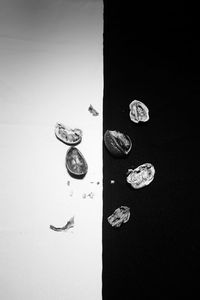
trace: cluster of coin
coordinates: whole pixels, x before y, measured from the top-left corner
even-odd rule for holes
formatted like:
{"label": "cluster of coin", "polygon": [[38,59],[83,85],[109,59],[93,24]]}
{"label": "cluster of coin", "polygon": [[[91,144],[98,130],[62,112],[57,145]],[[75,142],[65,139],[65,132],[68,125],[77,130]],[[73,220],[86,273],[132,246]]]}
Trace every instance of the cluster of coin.
{"label": "cluster of coin", "polygon": [[[116,157],[123,157],[127,156],[130,152],[132,148],[132,143],[131,138],[127,135],[115,130],[107,130],[104,134],[104,142],[106,147],[110,154]],[[150,163],[144,163],[133,169],[128,169],[126,181],[135,189],[139,189],[150,184],[153,181],[155,173],[155,167]],[[130,112],[129,113],[130,118],[134,123],[145,122],[149,121],[149,110],[145,104],[137,100],[133,100],[129,105]],[[121,206],[114,211],[112,215],[110,215],[107,219],[111,226],[116,227],[120,227],[124,223],[128,221],[130,217],[130,208],[126,206]]]}

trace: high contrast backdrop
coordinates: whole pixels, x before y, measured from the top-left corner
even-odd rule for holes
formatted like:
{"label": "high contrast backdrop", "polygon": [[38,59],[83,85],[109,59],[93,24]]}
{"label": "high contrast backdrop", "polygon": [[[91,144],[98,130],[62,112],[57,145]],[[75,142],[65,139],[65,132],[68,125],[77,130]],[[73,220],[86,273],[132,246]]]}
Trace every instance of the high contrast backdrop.
{"label": "high contrast backdrop", "polygon": [[[132,140],[133,146],[129,155],[123,159],[112,157],[104,146],[104,187],[103,260],[103,299],[179,299],[183,297],[193,298],[198,288],[197,282],[199,266],[199,214],[198,195],[195,191],[198,185],[198,181],[194,171],[198,159],[196,121],[198,117],[197,100],[199,96],[198,75],[198,57],[197,36],[195,32],[195,17],[192,11],[182,5],[166,3],[149,3],[126,1],[120,4],[104,0],[104,130],[116,130],[129,135]],[[128,168],[134,168],[146,162],[152,163],[155,168],[155,176],[153,181],[147,186],[139,190],[134,190],[126,181]],[[146,104],[149,109],[150,118],[148,122],[136,124],[129,119],[129,103],[135,99],[139,100]],[[117,208],[122,205],[130,207],[131,214],[129,221],[118,229],[112,228],[106,219]]]}
{"label": "high contrast backdrop", "polygon": [[[101,276],[102,270],[102,109],[103,87],[103,8],[102,1],[72,0],[38,0],[34,1],[14,0],[0,1],[0,152],[1,166],[0,179],[1,183],[0,194],[0,299],[5,300],[41,300],[77,300],[81,299],[94,300],[101,299],[102,280]],[[71,128],[80,128],[83,132],[82,142],[76,146],[83,154],[88,164],[88,172],[84,179],[78,180],[71,177],[66,170],[65,163],[66,153],[69,147],[57,139],[54,132],[57,121]],[[50,225],[62,228],[73,215],[75,224],[73,228],[66,232],[56,232],[50,229]],[[94,117],[88,110],[90,104],[100,113]]]}

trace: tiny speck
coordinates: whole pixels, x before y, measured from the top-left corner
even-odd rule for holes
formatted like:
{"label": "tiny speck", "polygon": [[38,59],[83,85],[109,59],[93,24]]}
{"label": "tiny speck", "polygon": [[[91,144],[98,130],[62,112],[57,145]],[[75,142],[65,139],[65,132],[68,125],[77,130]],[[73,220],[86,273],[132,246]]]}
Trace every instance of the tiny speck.
{"label": "tiny speck", "polygon": [[115,180],[111,180],[111,184],[114,184],[115,182]]}
{"label": "tiny speck", "polygon": [[87,195],[91,198],[93,198],[94,197],[94,193],[91,192]]}

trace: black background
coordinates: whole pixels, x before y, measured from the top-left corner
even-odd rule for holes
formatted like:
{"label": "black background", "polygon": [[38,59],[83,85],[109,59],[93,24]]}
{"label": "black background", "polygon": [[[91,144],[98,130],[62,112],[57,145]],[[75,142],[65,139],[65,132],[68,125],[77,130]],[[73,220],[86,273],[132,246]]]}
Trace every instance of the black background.
{"label": "black background", "polygon": [[[198,133],[197,126],[198,122],[199,80],[197,59],[199,54],[195,15],[190,9],[181,5],[176,6],[161,2],[160,6],[145,3],[137,4],[129,2],[117,3],[113,1],[104,1],[104,95],[103,110],[104,130],[117,130],[127,134],[131,137],[133,144],[132,150],[126,159],[113,158],[103,146],[104,166],[103,171],[104,179],[103,202],[103,299],[161,299],[177,299],[185,297],[192,300],[198,290],[199,258],[199,208],[198,181],[194,171],[197,167],[198,155],[197,147],[198,139]],[[133,168],[148,161],[154,165],[156,172],[154,180],[150,185],[138,190],[132,189],[126,182],[126,173],[129,168]],[[143,102],[149,107],[150,117],[149,122],[136,124],[129,119],[129,104],[134,98]],[[107,217],[117,208],[122,205],[130,206],[131,216],[129,221],[118,229],[112,228],[107,221]],[[115,180],[115,184],[111,184],[110,180]]]}

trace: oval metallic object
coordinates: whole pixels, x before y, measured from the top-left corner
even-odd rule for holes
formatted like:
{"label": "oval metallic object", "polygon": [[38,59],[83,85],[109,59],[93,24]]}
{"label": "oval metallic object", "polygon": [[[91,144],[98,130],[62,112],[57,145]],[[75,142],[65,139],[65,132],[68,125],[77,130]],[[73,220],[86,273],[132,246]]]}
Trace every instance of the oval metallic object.
{"label": "oval metallic object", "polygon": [[145,122],[149,120],[149,110],[145,104],[140,101],[136,100],[134,100],[129,104],[130,112],[131,113],[129,113],[131,121],[136,122],[134,123]]}
{"label": "oval metallic object", "polygon": [[75,147],[70,147],[67,152],[66,157],[66,167],[69,173],[72,177],[81,177],[85,176],[88,170],[88,166],[86,161],[84,157],[80,151]]}
{"label": "oval metallic object", "polygon": [[153,165],[150,163],[145,163],[141,165],[134,169],[129,169],[128,172],[127,181],[134,189],[138,189],[148,185],[153,181],[155,173],[155,169]]}
{"label": "oval metallic object", "polygon": [[104,135],[104,142],[106,147],[111,154],[118,157],[126,156],[130,151],[132,148],[132,142],[129,136],[118,131],[114,130],[106,130],[105,134]]}
{"label": "oval metallic object", "polygon": [[64,143],[68,145],[76,145],[80,143],[82,139],[82,130],[77,128],[73,129],[70,128],[60,123],[57,123],[55,127],[55,134],[58,139]]}
{"label": "oval metallic object", "polygon": [[124,223],[128,222],[128,221],[130,217],[130,208],[126,206],[121,206],[114,211],[112,215],[110,215],[107,219],[111,226],[114,227],[119,227]]}

